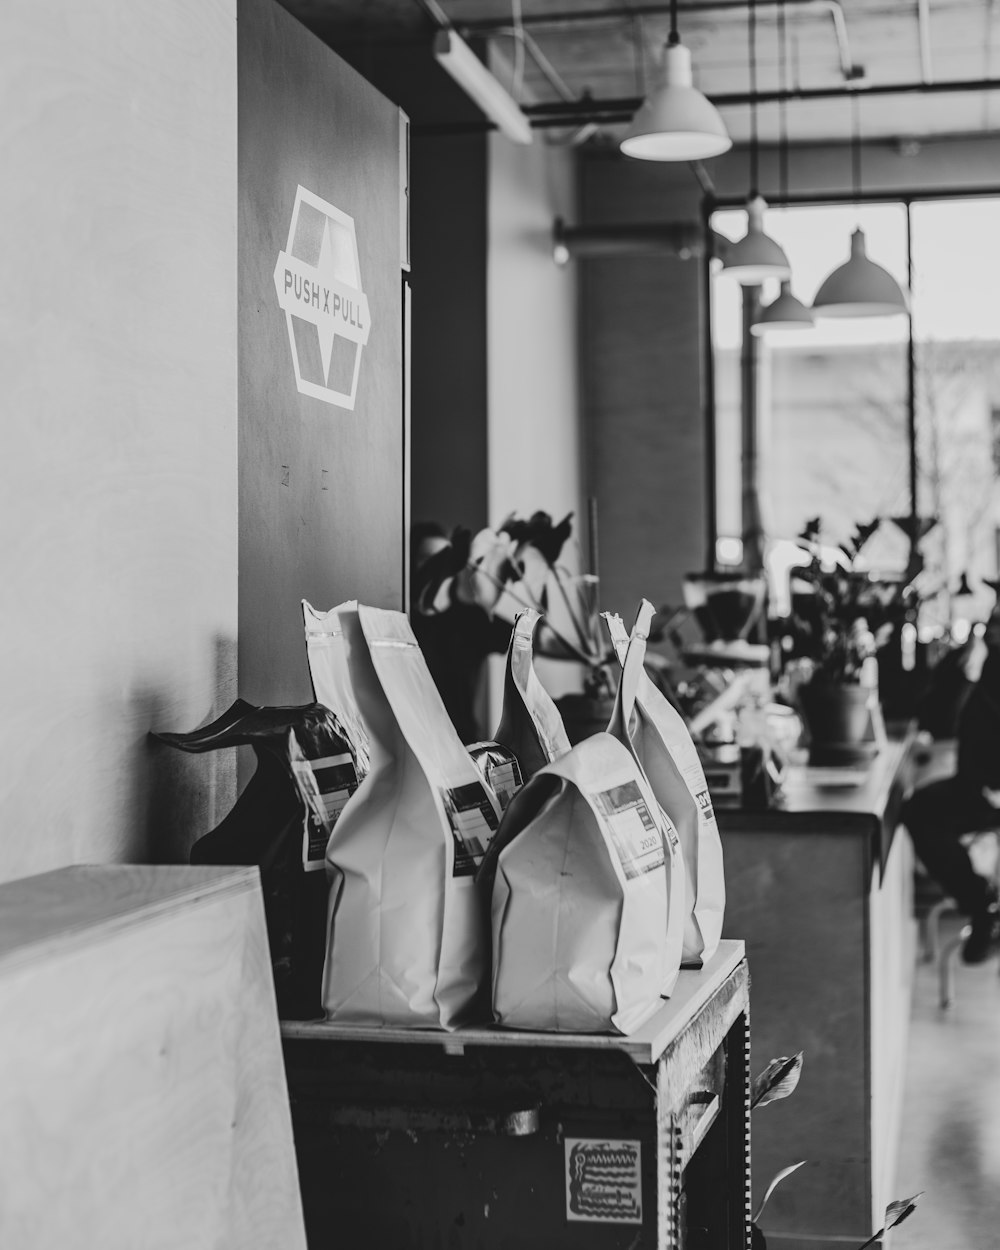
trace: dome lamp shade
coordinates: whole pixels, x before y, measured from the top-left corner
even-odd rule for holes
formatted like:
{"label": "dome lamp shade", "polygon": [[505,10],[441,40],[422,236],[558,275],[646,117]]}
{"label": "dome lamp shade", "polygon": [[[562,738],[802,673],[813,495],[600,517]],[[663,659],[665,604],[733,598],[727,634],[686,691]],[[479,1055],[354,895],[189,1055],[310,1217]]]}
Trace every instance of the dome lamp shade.
{"label": "dome lamp shade", "polygon": [[813,301],[813,309],[816,316],[826,318],[859,318],[905,314],[909,311],[907,297],[902,287],[888,271],[867,257],[864,232],[859,228],[852,234],[850,258],[830,274],[821,285]]}
{"label": "dome lamp shade", "polygon": [[727,249],[723,258],[722,273],[734,278],[743,285],[759,285],[769,279],[784,281],[790,279],[791,269],[787,256],[782,248],[763,231],[763,219],[766,203],[759,194],[752,193],[747,205],[748,226],[746,235]]}
{"label": "dome lamp shade", "polygon": [[620,150],[627,156],[648,161],[691,161],[713,157],[728,151],[732,143],[718,110],[693,84],[690,51],[672,35],[666,47],[660,82],[639,108],[620,143]]}
{"label": "dome lamp shade", "polygon": [[777,298],[762,308],[750,329],[754,335],[759,336],[780,330],[804,330],[812,328],[815,323],[813,312],[791,293],[790,284],[787,280],[781,282],[780,292]]}

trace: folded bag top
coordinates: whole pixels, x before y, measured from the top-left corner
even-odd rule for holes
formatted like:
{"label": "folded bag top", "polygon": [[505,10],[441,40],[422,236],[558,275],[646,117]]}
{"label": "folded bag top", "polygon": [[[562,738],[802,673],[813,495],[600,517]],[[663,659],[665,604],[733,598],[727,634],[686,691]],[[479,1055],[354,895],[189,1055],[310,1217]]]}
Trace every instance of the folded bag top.
{"label": "folded bag top", "polygon": [[539,769],[569,752],[570,744],[558,708],[539,680],[533,666],[533,637],[540,615],[534,609],[527,609],[517,614],[506,658],[502,714],[494,736],[495,741],[513,752],[518,761],[523,779],[527,782]]}
{"label": "folded bag top", "polygon": [[351,673],[358,661],[352,658],[352,649],[364,644],[357,621],[358,602],[351,599],[327,611],[319,611],[303,599],[302,606],[308,665],[315,699],[333,712],[347,737],[360,777],[364,777],[370,769],[368,732],[359,708]]}

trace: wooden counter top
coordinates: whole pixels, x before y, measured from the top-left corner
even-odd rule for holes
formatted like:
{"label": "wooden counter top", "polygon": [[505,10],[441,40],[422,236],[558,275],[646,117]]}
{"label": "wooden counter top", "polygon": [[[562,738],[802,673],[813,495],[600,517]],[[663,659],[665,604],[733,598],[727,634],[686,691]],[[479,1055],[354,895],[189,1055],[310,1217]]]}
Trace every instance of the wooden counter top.
{"label": "wooden counter top", "polygon": [[720,805],[715,809],[723,837],[766,830],[785,833],[860,836],[869,840],[872,862],[884,867],[891,847],[902,804],[912,788],[913,772],[913,735],[892,741],[871,761],[857,766],[816,768],[805,765],[793,765],[788,771],[781,791],[773,807],[758,812]]}

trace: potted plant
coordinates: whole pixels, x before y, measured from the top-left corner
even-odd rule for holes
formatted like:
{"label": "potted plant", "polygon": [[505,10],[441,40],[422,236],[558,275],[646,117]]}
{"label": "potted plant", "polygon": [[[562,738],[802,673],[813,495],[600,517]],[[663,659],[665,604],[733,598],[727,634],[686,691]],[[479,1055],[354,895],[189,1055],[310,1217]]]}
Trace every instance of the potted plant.
{"label": "potted plant", "polygon": [[879,749],[872,723],[879,718],[877,651],[891,633],[911,593],[911,570],[896,580],[879,577],[858,565],[862,550],[880,526],[880,518],[859,526],[850,540],[834,549],[821,543],[819,517],[810,521],[797,539],[809,560],[792,572],[791,615],[783,621],[779,631],[785,659],[799,660],[796,699],[810,737],[810,763],[853,763],[867,758]]}

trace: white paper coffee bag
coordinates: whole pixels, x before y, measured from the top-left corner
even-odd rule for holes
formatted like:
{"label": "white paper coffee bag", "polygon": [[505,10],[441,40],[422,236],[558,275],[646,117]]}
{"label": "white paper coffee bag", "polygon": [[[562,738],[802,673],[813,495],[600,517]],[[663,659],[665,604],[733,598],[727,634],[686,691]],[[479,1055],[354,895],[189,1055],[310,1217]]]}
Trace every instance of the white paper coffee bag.
{"label": "white paper coffee bag", "polygon": [[596,734],[577,745],[557,761],[540,770],[509,805],[493,855],[496,867],[492,891],[493,974],[492,999],[495,1019],[507,1027],[559,1031],[634,1031],[659,1007],[662,993],[675,982],[679,965],[681,928],[669,919],[671,885],[669,836],[661,811],[630,749],[609,733]]}
{"label": "white paper coffee bag", "polygon": [[668,975],[666,932],[667,898],[663,833],[653,797],[645,791],[630,754],[612,736],[600,733],[579,744],[557,762],[540,771],[513,800],[504,819],[504,836],[512,838],[499,855],[492,899],[493,955],[493,1009],[496,1020],[507,1027],[548,1031],[633,1032],[659,1007],[661,988]]}
{"label": "white paper coffee bag", "polygon": [[637,750],[629,727],[635,719],[637,690],[645,678],[643,663],[645,657],[646,637],[637,635],[628,644],[622,665],[621,677],[608,730],[630,753],[657,806],[665,837],[665,857],[664,868],[667,886],[667,930],[668,974],[661,991],[665,997],[672,993],[683,959],[686,923],[690,914],[690,897],[679,833],[645,770],[644,759]]}
{"label": "white paper coffee bag", "polygon": [[[630,741],[658,801],[678,833],[687,884],[687,911],[684,930],[684,964],[699,966],[716,952],[722,931],[725,906],[725,884],[722,845],[709,791],[697,750],[682,716],[643,671],[639,676],[635,700],[635,715],[628,719]],[[624,664],[630,646],[644,645],[655,610],[649,601],[642,601],[630,639],[619,616],[603,614],[620,661]]]}
{"label": "white paper coffee bag", "polygon": [[[499,823],[500,809],[456,733],[404,614],[360,606],[355,617],[364,644],[350,648],[350,681],[370,745],[370,771],[341,814],[327,847],[332,880],[329,931],[322,1000],[329,1020],[452,1028],[486,1011],[486,999],[480,995],[488,980],[488,917],[472,878]],[[356,634],[348,609],[340,614],[349,638]]]}

